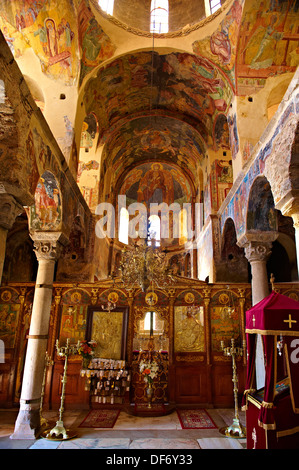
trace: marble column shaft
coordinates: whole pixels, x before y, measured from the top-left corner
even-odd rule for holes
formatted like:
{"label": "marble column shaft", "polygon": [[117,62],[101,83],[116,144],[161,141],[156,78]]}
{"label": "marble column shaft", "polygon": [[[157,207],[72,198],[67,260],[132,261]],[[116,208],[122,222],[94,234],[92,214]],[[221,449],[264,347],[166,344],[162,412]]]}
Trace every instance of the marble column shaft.
{"label": "marble column shaft", "polygon": [[38,239],[33,237],[35,250],[38,261],[38,269],[32,311],[31,321],[29,333],[22,385],[19,413],[15,425],[14,433],[10,437],[13,439],[35,439],[40,427],[40,412],[39,414],[44,367],[44,360],[47,346],[52,295],[55,263],[59,255],[61,245],[58,240],[60,235],[54,233],[47,236],[42,233],[43,239]]}

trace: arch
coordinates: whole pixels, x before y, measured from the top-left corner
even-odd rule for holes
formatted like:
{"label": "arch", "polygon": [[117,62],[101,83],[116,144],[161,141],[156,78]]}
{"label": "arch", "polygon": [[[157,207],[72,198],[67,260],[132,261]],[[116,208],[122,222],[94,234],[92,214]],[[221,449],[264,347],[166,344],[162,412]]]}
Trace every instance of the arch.
{"label": "arch", "polygon": [[274,205],[274,200],[270,184],[265,176],[261,175],[254,180],[250,189],[247,207],[246,220],[246,225],[247,231],[277,231],[277,212]]}
{"label": "arch", "polygon": [[62,221],[62,201],[60,189],[55,176],[52,172],[46,170],[39,179],[37,185],[34,196],[35,200],[34,204],[30,208],[30,229],[33,230],[52,231],[57,230],[60,228]]}
{"label": "arch", "polygon": [[16,218],[14,223],[7,235],[5,260],[3,269],[2,282],[35,282],[38,264],[33,248],[33,242],[29,234],[28,219],[25,211]]}
{"label": "arch", "polygon": [[248,262],[244,253],[244,249],[237,245],[237,238],[235,224],[232,218],[227,218],[224,225],[221,241],[221,245],[220,260],[216,267],[216,276],[217,282],[248,282]]}

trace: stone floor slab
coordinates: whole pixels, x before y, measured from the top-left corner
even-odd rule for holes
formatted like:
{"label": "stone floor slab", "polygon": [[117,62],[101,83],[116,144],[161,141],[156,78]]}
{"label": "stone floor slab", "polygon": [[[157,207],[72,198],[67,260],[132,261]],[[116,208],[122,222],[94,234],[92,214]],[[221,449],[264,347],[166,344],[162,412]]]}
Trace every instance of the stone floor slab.
{"label": "stone floor slab", "polygon": [[243,449],[242,445],[241,444],[237,439],[225,438],[203,438],[197,440],[201,449]]}
{"label": "stone floor slab", "polygon": [[166,439],[160,438],[162,439],[139,439],[133,440],[130,445],[130,449],[164,449],[162,450],[171,449],[198,449],[200,448],[196,440],[186,439]]}

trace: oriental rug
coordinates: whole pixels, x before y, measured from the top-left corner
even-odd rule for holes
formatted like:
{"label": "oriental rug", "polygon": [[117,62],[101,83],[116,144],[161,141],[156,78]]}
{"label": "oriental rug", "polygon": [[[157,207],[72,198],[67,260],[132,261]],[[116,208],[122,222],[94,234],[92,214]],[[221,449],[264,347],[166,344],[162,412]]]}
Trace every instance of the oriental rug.
{"label": "oriental rug", "polygon": [[88,414],[80,425],[79,427],[90,428],[113,428],[121,410],[113,409],[108,410],[100,409],[92,409]]}
{"label": "oriental rug", "polygon": [[217,429],[217,427],[205,409],[176,409],[179,418],[182,429]]}

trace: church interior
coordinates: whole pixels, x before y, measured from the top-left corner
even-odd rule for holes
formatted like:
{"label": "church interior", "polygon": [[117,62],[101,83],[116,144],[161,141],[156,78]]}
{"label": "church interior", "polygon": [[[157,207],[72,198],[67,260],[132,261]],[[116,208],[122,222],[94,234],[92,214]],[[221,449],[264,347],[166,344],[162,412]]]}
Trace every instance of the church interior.
{"label": "church interior", "polygon": [[[179,446],[187,448],[259,448],[299,447],[299,384],[288,355],[290,344],[299,344],[299,199],[298,82],[299,0],[1,0],[0,9],[0,448],[28,448],[32,446],[75,446],[77,442],[114,440],[143,439],[143,446]],[[260,310],[251,310],[269,297],[284,311],[283,328],[274,322],[280,315],[274,308],[271,322],[259,320]],[[96,426],[97,418],[112,413],[117,415],[115,426]],[[73,440],[66,434],[65,419],[77,433]],[[253,353],[252,337],[256,343],[256,363],[249,359]],[[254,392],[264,389],[261,401]],[[87,419],[91,426],[78,426]]]}

